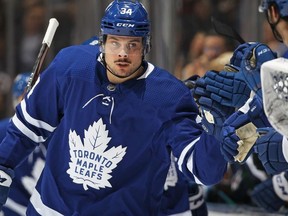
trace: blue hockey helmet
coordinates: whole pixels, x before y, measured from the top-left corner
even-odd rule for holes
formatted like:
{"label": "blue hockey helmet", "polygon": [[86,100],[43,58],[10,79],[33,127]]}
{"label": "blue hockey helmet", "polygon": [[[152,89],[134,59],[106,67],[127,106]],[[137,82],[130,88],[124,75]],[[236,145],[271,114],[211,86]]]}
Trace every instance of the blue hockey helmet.
{"label": "blue hockey helmet", "polygon": [[260,12],[264,12],[267,11],[270,5],[273,4],[277,5],[281,17],[287,17],[288,15],[288,1],[286,0],[262,0],[262,2],[260,6],[259,5],[259,10]]}
{"label": "blue hockey helmet", "polygon": [[139,0],[134,1],[124,0],[115,0],[109,4],[105,11],[105,13],[101,21],[101,28],[100,43],[103,44],[103,35],[114,35],[127,36],[140,37],[144,38],[145,48],[145,53],[149,52],[150,46],[150,23],[149,19],[148,14],[143,4],[138,1]]}
{"label": "blue hockey helmet", "polygon": [[23,95],[25,89],[28,83],[30,76],[31,73],[27,72],[19,74],[15,77],[13,84],[12,89],[12,91],[13,101],[17,101],[19,97]]}

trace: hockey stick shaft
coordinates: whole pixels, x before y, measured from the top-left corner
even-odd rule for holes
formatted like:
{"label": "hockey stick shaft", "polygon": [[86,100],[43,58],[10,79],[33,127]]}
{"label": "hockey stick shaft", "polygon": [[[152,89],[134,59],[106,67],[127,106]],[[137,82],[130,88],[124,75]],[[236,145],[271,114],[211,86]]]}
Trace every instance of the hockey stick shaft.
{"label": "hockey stick shaft", "polygon": [[245,42],[245,40],[239,35],[237,31],[230,26],[222,22],[221,22],[213,17],[211,17],[211,21],[214,28],[217,33],[224,36],[228,37],[237,41],[241,44],[244,44]]}
{"label": "hockey stick shaft", "polygon": [[55,18],[51,18],[49,21],[49,25],[48,26],[39,52],[31,74],[27,85],[25,90],[24,94],[27,94],[31,89],[34,85],[39,76],[44,61],[46,57],[48,51],[50,47],[55,33],[58,26],[59,26],[59,22]]}

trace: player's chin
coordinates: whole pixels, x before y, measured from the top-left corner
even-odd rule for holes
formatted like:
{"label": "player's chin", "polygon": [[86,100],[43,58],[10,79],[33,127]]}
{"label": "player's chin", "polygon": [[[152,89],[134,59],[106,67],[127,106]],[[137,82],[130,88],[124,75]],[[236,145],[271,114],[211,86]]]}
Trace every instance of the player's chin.
{"label": "player's chin", "polygon": [[131,75],[130,71],[121,69],[118,69],[116,73],[118,76],[123,77],[129,77]]}

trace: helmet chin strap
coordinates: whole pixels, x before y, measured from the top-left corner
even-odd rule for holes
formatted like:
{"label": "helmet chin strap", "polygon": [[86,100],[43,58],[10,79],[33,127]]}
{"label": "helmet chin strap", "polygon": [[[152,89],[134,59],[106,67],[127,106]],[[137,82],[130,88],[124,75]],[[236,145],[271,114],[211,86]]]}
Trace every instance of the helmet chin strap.
{"label": "helmet chin strap", "polygon": [[113,75],[121,79],[124,79],[129,77],[135,73],[140,69],[143,64],[144,57],[143,56],[142,61],[140,65],[130,74],[126,76],[122,76],[117,74],[110,68],[109,67],[106,62],[105,59],[104,53],[103,52],[103,57],[101,57],[101,60],[103,64],[106,69],[107,70]]}
{"label": "helmet chin strap", "polygon": [[280,20],[280,17],[278,17],[277,21],[273,23],[270,21],[269,15],[267,11],[266,10],[265,16],[266,14],[266,18],[271,28],[273,34],[276,40],[282,43],[283,41],[283,39],[279,33],[276,29],[276,27]]}

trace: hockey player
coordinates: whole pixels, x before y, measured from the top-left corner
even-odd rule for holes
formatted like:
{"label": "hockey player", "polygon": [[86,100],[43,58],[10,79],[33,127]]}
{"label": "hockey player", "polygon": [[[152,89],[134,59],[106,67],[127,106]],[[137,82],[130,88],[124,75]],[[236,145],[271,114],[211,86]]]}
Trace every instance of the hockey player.
{"label": "hockey player", "polygon": [[[206,203],[204,199],[204,191],[203,186],[198,184],[194,182],[189,182],[187,178],[181,173],[177,167],[175,158],[171,153],[171,162],[167,176],[165,181],[163,194],[161,200],[161,215],[186,216],[204,216],[208,215],[208,211]],[[95,48],[99,49],[99,39],[97,36],[93,36],[81,44],[86,45],[90,45],[95,46]],[[184,83],[188,88],[192,88],[185,82]]]}
{"label": "hockey player", "polygon": [[40,76],[36,84],[17,108],[8,130],[7,135],[0,146],[1,181],[0,186],[0,202],[4,204],[13,176],[13,170],[40,143],[51,137],[47,150],[45,166],[31,198],[26,215],[159,215],[160,205],[164,184],[170,163],[170,152],[177,158],[177,166],[189,179],[201,184],[211,185],[220,181],[225,173],[227,165],[221,154],[218,141],[212,136],[207,135],[196,121],[198,109],[188,89],[182,82],[166,71],[155,66],[143,59],[150,49],[150,23],[145,8],[137,1],[121,1],[115,0],[108,6],[101,21],[100,52],[92,46],[86,45],[74,46],[61,50],[50,65]]}
{"label": "hockey player", "polygon": [[[263,110],[262,101],[264,104],[264,110],[266,114],[259,118],[257,118],[262,120],[262,124],[256,124],[258,133],[252,144],[257,140],[253,148],[249,152],[256,152],[264,167],[268,174],[275,174],[288,169],[287,142],[287,138],[275,132],[271,125],[283,135],[287,132],[286,116],[285,111],[285,92],[286,80],[285,76],[282,72],[283,68],[287,68],[286,64],[287,60],[280,58],[276,59],[271,53],[270,58],[264,58],[262,57],[272,52],[266,45],[258,43],[247,43],[240,46],[243,50],[237,49],[235,53],[241,63],[241,71],[246,78],[247,83],[255,92],[258,97],[259,103],[251,107],[255,114],[255,106],[259,111]],[[288,16],[287,10],[288,4],[286,1],[274,0],[264,0],[260,6],[260,11],[266,13],[267,20],[271,26],[276,39],[283,42],[288,46],[288,39],[286,35],[288,24],[286,20]],[[235,125],[234,130],[230,130],[230,133],[223,134],[228,142],[223,142],[222,148],[226,158],[231,161],[238,151],[239,137],[235,136]],[[252,116],[253,121],[257,120],[256,116]],[[267,117],[269,122],[264,119]],[[260,127],[268,127],[263,129]],[[257,139],[260,134],[262,136]],[[258,48],[263,47],[262,50]],[[252,66],[251,61],[254,62]],[[228,123],[231,125],[231,121]],[[257,113],[262,113],[258,111]]]}
{"label": "hockey player", "polygon": [[[288,199],[288,182],[287,180],[288,160],[287,121],[287,99],[285,90],[287,87],[286,81],[287,77],[287,59],[277,58],[279,59],[264,63],[261,68],[261,79],[263,98],[264,109],[267,116],[273,127],[273,128],[267,128],[264,136],[261,137],[257,142],[257,151],[262,162],[266,169],[271,173],[276,173],[273,177],[262,183],[257,186],[252,193],[252,197],[257,205],[265,209],[270,212],[275,212],[280,210],[283,206],[287,207]],[[276,39],[288,46],[288,23],[287,19],[288,15],[288,1],[272,0],[263,0],[259,8],[260,12],[264,12]],[[283,56],[287,58],[287,54]],[[283,171],[279,175],[279,171]],[[272,129],[275,128],[277,132]]]}
{"label": "hockey player", "polygon": [[[248,156],[252,151],[256,152],[264,167],[268,174],[276,174],[273,178],[273,185],[272,178],[258,185],[252,195],[257,204],[269,211],[277,211],[287,200],[288,186],[285,174],[277,174],[288,169],[288,157],[287,153],[288,143],[287,138],[276,132],[274,128],[278,130],[283,135],[287,134],[286,107],[285,105],[286,101],[287,75],[282,72],[287,70],[287,60],[281,58],[275,59],[271,53],[271,59],[262,57],[271,50],[263,44],[255,43],[246,43],[238,48],[234,53],[241,65],[241,70],[246,77],[246,82],[256,94],[258,103],[250,107],[255,114],[259,113],[263,113],[262,96],[264,105],[265,117],[263,114],[254,116],[249,120],[260,120],[258,123],[262,121],[262,126],[267,128],[257,128],[258,135],[250,144],[255,146],[248,152]],[[288,27],[287,19],[288,15],[287,11],[288,5],[288,1],[274,0],[264,0],[260,6],[260,11],[266,13],[267,20],[271,26],[276,39],[283,42],[288,45],[287,31]],[[230,127],[230,133],[223,134],[229,142],[225,142],[221,145],[222,151],[228,161],[232,161],[237,154],[241,143],[235,129],[242,123],[243,118],[233,118],[231,122],[227,121],[227,127]],[[263,121],[267,116],[270,122]],[[225,82],[222,76],[222,84],[226,83]],[[255,108],[260,111],[255,112]],[[273,207],[270,203],[275,204]],[[263,49],[259,49],[262,45]]]}

